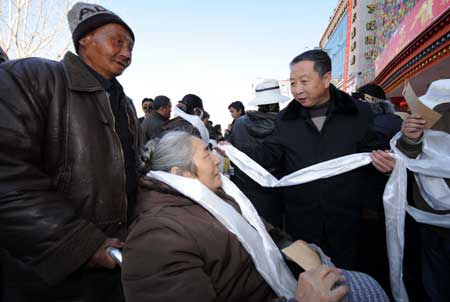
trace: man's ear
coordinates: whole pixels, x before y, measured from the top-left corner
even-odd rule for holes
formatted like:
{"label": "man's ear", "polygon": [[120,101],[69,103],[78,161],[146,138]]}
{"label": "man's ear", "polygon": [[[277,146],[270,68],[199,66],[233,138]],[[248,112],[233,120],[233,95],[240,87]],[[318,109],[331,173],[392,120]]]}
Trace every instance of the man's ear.
{"label": "man's ear", "polygon": [[328,71],[330,72],[326,72],[323,76],[322,79],[326,88],[329,88],[332,76],[331,75],[331,71]]}
{"label": "man's ear", "polygon": [[88,34],[86,35],[80,39],[78,43],[80,46],[87,47],[87,46],[91,41],[92,39],[91,34]]}

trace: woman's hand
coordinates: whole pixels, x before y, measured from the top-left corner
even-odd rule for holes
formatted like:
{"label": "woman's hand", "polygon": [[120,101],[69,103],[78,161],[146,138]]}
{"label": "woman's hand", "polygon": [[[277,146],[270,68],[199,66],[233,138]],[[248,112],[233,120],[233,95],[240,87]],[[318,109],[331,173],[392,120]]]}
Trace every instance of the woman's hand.
{"label": "woman's hand", "polygon": [[300,275],[296,291],[296,300],[299,302],[339,302],[348,292],[348,286],[342,285],[335,287],[336,283],[345,281],[345,277],[342,275],[340,270],[335,268],[324,266],[319,266],[321,267],[312,270],[306,271]]}

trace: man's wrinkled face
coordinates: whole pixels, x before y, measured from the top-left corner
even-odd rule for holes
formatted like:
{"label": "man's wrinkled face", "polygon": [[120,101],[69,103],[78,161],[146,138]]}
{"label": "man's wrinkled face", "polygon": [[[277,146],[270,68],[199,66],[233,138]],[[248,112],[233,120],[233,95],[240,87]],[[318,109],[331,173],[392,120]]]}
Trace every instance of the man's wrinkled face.
{"label": "man's wrinkled face", "polygon": [[111,79],[122,74],[125,69],[131,64],[133,47],[134,43],[130,34],[122,25],[111,23],[100,27],[86,35],[79,41],[79,50],[80,56],[83,60],[87,64],[106,79]]}
{"label": "man's wrinkled face", "polygon": [[308,108],[323,104],[329,100],[329,88],[331,77],[331,72],[327,72],[322,77],[314,68],[314,61],[301,61],[291,66],[290,77],[291,92],[296,100],[303,106]]}

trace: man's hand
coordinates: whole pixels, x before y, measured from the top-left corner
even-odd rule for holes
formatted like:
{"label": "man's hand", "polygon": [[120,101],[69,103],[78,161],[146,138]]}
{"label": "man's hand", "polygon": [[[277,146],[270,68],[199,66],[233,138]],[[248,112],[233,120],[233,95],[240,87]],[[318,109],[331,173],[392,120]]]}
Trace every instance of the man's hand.
{"label": "man's hand", "polygon": [[375,151],[372,151],[371,155],[372,161],[373,166],[380,172],[385,174],[388,173],[392,172],[396,162],[394,157],[391,155],[389,151],[386,151],[379,150]]}
{"label": "man's hand", "polygon": [[90,259],[86,266],[89,268],[100,267],[104,267],[109,269],[113,269],[117,266],[113,258],[107,253],[106,248],[110,246],[118,248],[121,248],[123,244],[122,243],[119,239],[113,238],[108,238],[100,247]]}
{"label": "man's hand", "polygon": [[407,138],[412,141],[416,142],[422,137],[424,128],[425,128],[426,120],[421,117],[421,116],[416,114],[416,115],[409,115],[403,123],[401,129],[402,134]]}
{"label": "man's hand", "polygon": [[348,292],[348,287],[343,285],[333,288],[337,282],[346,280],[338,269],[325,266],[320,266],[319,268],[303,272],[299,278],[296,293],[296,300],[299,302],[339,302]]}

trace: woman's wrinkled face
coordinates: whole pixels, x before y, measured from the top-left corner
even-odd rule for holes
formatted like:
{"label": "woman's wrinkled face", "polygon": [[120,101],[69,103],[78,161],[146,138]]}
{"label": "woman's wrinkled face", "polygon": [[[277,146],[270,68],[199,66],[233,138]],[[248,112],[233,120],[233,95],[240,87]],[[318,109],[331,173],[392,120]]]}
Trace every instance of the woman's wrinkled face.
{"label": "woman's wrinkled face", "polygon": [[203,142],[203,141],[197,138],[193,138],[192,143],[194,152],[193,157],[193,163],[196,168],[196,173],[192,177],[196,178],[204,185],[214,192],[221,188],[222,184],[220,175],[219,166],[220,161],[218,157],[211,153],[208,148]]}

